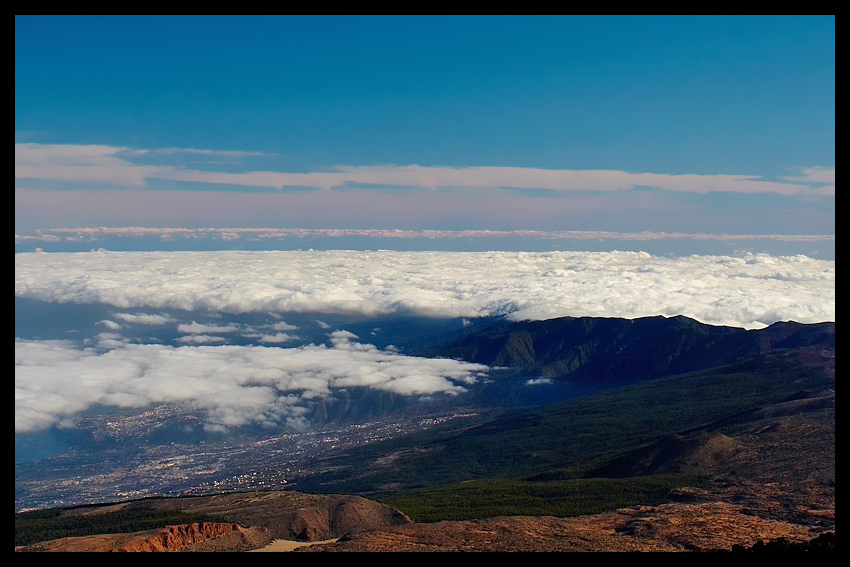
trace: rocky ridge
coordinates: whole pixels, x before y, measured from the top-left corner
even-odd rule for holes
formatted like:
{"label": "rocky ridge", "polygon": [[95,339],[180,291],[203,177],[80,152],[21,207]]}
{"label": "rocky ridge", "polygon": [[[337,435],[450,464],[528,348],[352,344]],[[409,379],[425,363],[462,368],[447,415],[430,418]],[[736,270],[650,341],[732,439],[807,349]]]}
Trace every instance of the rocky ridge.
{"label": "rocky ridge", "polygon": [[196,522],[189,524],[168,526],[155,530],[125,534],[103,534],[91,536],[67,537],[52,541],[35,544],[22,549],[22,551],[43,551],[66,552],[91,551],[98,552],[170,552],[183,551],[190,546],[195,546],[213,540],[219,540],[219,547],[223,546],[230,549],[237,549],[242,546],[249,548],[263,543],[262,535],[253,529],[244,527],[234,523],[218,522]]}
{"label": "rocky ridge", "polygon": [[64,514],[94,514],[136,507],[153,507],[160,511],[177,510],[193,513],[204,513],[226,518],[231,522],[202,522],[180,525],[172,525],[156,530],[123,534],[106,534],[62,538],[15,549],[21,551],[241,551],[261,547],[275,539],[318,541],[410,523],[410,518],[395,509],[364,497],[344,495],[317,495],[286,491],[234,493],[205,497],[150,499],[143,501],[127,502],[105,507],[69,509]]}

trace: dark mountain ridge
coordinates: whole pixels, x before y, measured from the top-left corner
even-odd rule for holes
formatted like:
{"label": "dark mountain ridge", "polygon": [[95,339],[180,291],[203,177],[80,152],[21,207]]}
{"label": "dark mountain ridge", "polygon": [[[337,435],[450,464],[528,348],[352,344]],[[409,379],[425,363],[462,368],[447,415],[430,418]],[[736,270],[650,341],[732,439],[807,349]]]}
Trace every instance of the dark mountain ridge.
{"label": "dark mountain ridge", "polygon": [[454,358],[496,367],[508,367],[514,374],[569,381],[580,384],[615,385],[737,363],[756,356],[781,349],[811,347],[834,349],[835,322],[804,324],[793,322],[778,322],[759,330],[707,325],[683,316],[670,317],[655,316],[633,319],[586,317],[565,317],[540,321],[503,322],[453,342],[417,354]]}

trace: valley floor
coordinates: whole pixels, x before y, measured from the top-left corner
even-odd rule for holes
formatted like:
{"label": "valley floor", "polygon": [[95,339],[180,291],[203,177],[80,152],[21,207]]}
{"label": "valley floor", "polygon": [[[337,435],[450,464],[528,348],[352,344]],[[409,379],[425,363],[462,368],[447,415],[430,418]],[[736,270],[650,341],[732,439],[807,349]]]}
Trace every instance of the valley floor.
{"label": "valley floor", "polygon": [[308,541],[310,542],[301,541],[278,539],[273,541],[264,547],[259,549],[249,550],[251,552],[289,552],[302,547],[327,544],[336,542],[338,538],[319,541]]}

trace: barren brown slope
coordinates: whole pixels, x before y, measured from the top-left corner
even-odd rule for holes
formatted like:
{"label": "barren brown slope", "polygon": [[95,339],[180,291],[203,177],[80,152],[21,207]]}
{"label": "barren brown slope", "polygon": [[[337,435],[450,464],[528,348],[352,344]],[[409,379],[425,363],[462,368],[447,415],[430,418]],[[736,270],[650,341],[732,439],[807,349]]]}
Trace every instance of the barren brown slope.
{"label": "barren brown slope", "polygon": [[353,495],[327,495],[309,494],[292,491],[269,491],[265,492],[225,494],[214,496],[172,499],[156,501],[156,507],[174,507],[185,512],[199,512],[215,514],[246,526],[264,528],[272,538],[293,539],[311,541],[335,538],[346,534],[378,529],[411,522],[409,518],[397,510],[369,499]]}
{"label": "barren brown slope", "polygon": [[[706,487],[676,490],[670,504],[625,508],[614,512],[569,518],[514,516],[478,520],[413,524],[348,536],[333,544],[297,551],[310,552],[355,551],[690,551],[731,550],[733,545],[749,547],[758,542],[784,538],[792,542],[805,542],[835,529],[835,390],[801,394],[801,398],[772,404],[681,437],[673,448],[652,446],[625,457],[611,470],[651,465],[652,470],[678,471],[698,469],[713,479]],[[727,435],[712,432],[722,425]]]}
{"label": "barren brown slope", "polygon": [[130,511],[135,507],[142,509],[170,510],[208,514],[227,519],[232,523],[206,522],[164,527],[160,529],[128,534],[106,534],[66,538],[30,545],[20,551],[237,551],[259,548],[275,538],[314,541],[336,538],[343,535],[385,528],[410,522],[409,518],[394,508],[359,496],[345,495],[318,495],[287,491],[265,491],[267,492],[233,493],[202,497],[149,499],[106,506],[76,508],[63,511],[65,515],[90,515],[107,513],[119,509]]}
{"label": "barren brown slope", "polygon": [[743,506],[721,502],[696,504],[667,504],[655,507],[635,507],[598,515],[569,518],[514,516],[476,520],[407,525],[377,532],[367,532],[345,537],[335,543],[298,549],[299,552],[347,552],[414,551],[453,552],[458,551],[503,552],[693,551],[730,550],[733,545],[752,545],[758,541],[766,541],[782,537],[790,541],[803,542],[811,539],[818,533],[806,526],[785,521],[767,519],[752,515]]}

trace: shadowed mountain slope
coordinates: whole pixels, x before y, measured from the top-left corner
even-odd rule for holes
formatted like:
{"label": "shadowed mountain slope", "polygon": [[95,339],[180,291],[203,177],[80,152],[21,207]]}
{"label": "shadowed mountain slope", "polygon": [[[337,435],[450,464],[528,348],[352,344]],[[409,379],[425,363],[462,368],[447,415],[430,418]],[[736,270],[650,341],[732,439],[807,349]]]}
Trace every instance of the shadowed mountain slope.
{"label": "shadowed mountain slope", "polygon": [[[531,478],[553,480],[579,478],[640,447],[657,442],[656,452],[685,455],[701,442],[690,438],[690,432],[717,423],[705,432],[724,432],[741,416],[770,405],[812,395],[810,393],[834,388],[834,349],[814,346],[774,350],[738,363],[605,389],[599,393],[535,408],[505,412],[499,416],[463,425],[451,425],[343,452],[322,455],[313,468],[323,472],[295,481],[306,490],[376,492],[444,485],[471,479],[496,478]],[[628,468],[626,475],[654,473],[651,462]]]}
{"label": "shadowed mountain slope", "polygon": [[834,348],[835,323],[802,324],[794,322],[779,322],[759,330],[746,330],[738,328],[707,325],[683,316],[669,318],[658,316],[633,319],[577,317],[566,317],[541,321],[503,322],[441,347],[430,349],[426,354],[459,359],[494,366],[507,367],[517,374],[550,378],[578,383],[614,384],[631,382],[710,368],[740,362],[754,356],[780,349],[797,348],[815,345],[822,348]]}

